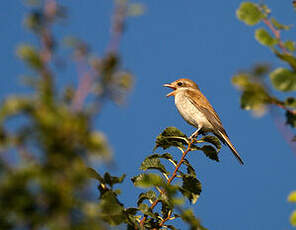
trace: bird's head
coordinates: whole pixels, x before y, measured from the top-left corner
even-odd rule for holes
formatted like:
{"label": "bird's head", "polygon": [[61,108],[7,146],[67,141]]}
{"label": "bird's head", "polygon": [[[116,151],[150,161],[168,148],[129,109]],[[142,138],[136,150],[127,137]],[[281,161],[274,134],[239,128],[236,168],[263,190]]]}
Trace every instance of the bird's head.
{"label": "bird's head", "polygon": [[172,89],[175,90],[166,95],[167,97],[171,96],[175,96],[176,94],[177,93],[184,89],[192,89],[199,90],[199,88],[196,83],[189,79],[184,78],[180,79],[179,79],[169,84],[165,84],[162,86],[167,87]]}

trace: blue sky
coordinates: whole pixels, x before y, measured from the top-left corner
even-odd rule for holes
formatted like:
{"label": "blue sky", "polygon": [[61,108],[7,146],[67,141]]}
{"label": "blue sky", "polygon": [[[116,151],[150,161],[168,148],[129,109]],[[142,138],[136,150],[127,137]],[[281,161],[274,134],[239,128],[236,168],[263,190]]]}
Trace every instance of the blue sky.
{"label": "blue sky", "polygon": [[[272,63],[273,68],[283,66],[268,49],[257,43],[254,38],[254,28],[248,27],[236,19],[235,12],[241,2],[240,0],[222,1],[202,1],[150,0],[144,2],[147,10],[143,16],[136,18],[129,18],[120,51],[123,59],[123,66],[135,75],[135,85],[125,104],[121,107],[108,103],[96,121],[96,127],[105,132],[114,152],[116,167],[111,169],[114,175],[128,174],[122,189],[121,199],[130,206],[135,205],[136,198],[141,190],[133,188],[129,178],[139,173],[140,162],[153,150],[155,137],[167,126],[175,126],[189,135],[194,131],[178,114],[172,98],[164,97],[169,91],[161,86],[180,77],[187,77],[197,82],[218,113],[231,139],[245,162],[244,166],[239,165],[228,148],[224,146],[220,153],[220,163],[213,162],[198,152],[192,152],[189,158],[195,168],[203,185],[203,189],[200,199],[194,207],[195,212],[205,226],[212,230],[229,229],[251,230],[272,229],[291,229],[288,218],[294,207],[286,201],[287,196],[296,186],[294,178],[296,160],[295,155],[277,129],[270,114],[260,119],[252,117],[250,113],[239,108],[239,92],[231,85],[231,78],[238,70],[247,69],[259,61]],[[0,13],[1,52],[0,57],[2,72],[0,80],[0,97],[23,91],[19,76],[27,72],[23,64],[16,59],[15,48],[17,44],[25,42],[36,42],[30,33],[24,29],[21,23],[27,9],[20,1],[3,1]],[[68,7],[69,19],[64,26],[57,27],[55,31],[59,38],[69,35],[74,35],[88,41],[97,55],[102,55],[109,39],[110,15],[112,11],[112,0],[77,0],[75,1],[60,1]],[[273,16],[283,23],[290,24],[294,22],[296,14],[290,1],[269,0],[264,2],[272,9]],[[69,66],[57,76],[59,83],[77,82],[77,75],[73,66]],[[294,31],[282,34],[283,38],[295,38]]]}

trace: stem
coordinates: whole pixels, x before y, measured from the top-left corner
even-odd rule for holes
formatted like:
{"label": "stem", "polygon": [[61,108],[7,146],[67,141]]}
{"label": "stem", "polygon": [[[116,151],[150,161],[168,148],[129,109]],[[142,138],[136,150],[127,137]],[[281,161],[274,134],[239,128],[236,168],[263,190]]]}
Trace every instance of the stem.
{"label": "stem", "polygon": [[170,219],[172,212],[169,212],[167,217],[161,221],[161,223],[159,225],[160,227],[163,226],[164,223]]}
{"label": "stem", "polygon": [[[186,156],[191,150],[191,146],[194,142],[196,140],[192,139],[188,144],[187,149],[183,152],[182,156],[175,169],[172,175],[168,180],[168,185],[171,184],[171,183],[177,175],[177,173],[180,167],[184,161],[184,160]],[[153,208],[161,201],[158,199],[154,201],[150,207],[151,210],[155,209]],[[140,222],[140,227],[142,228],[144,224],[145,220],[146,222],[147,217],[145,214],[144,216]],[[160,222],[160,226],[162,226],[164,222],[167,221],[168,220],[166,217],[165,221]],[[162,194],[166,191],[162,190],[161,192]]]}
{"label": "stem", "polygon": [[294,110],[289,109],[288,107],[284,105],[284,103],[276,99],[273,99],[271,102],[272,105],[275,105],[280,108],[294,115],[296,115],[296,111]]}
{"label": "stem", "polygon": [[[123,32],[124,32],[123,27],[124,29],[124,19],[125,21],[127,7],[125,2],[118,2],[120,3],[116,3],[114,12],[112,18],[112,22],[111,37],[108,45],[107,46],[107,54],[114,53],[112,54],[117,54],[119,51],[119,47]],[[77,111],[81,110],[85,101],[87,97],[90,93],[91,91],[91,87],[95,78],[93,73],[91,72],[98,72],[94,69],[92,69],[88,72],[82,73],[81,75],[81,79],[78,85],[77,89],[75,93],[73,102],[72,107],[73,107],[75,111]],[[86,57],[83,58],[86,60]]]}
{"label": "stem", "polygon": [[289,54],[289,53],[285,47],[284,44],[281,39],[280,35],[280,31],[278,30],[274,27],[269,19],[264,18],[263,21],[266,25],[272,32],[275,36],[276,38],[279,42],[279,46],[284,54]]}
{"label": "stem", "polygon": [[117,3],[115,7],[115,11],[113,15],[112,22],[111,38],[109,43],[107,47],[107,53],[117,53],[119,48],[119,47],[123,32],[124,32],[124,20],[126,16],[127,6],[125,2],[120,1],[120,2]]}

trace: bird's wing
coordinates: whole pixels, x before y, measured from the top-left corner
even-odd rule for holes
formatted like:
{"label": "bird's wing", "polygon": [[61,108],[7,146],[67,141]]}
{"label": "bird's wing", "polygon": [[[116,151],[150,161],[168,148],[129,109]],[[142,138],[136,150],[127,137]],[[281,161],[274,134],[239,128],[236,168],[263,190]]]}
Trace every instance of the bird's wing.
{"label": "bird's wing", "polygon": [[227,135],[224,129],[220,119],[218,115],[212,106],[207,99],[200,91],[196,90],[187,90],[185,95],[188,99],[199,111],[203,113],[214,128]]}
{"label": "bird's wing", "polygon": [[188,99],[199,111],[203,113],[214,128],[213,132],[223,143],[228,145],[229,149],[230,148],[234,155],[238,160],[241,164],[244,164],[239,154],[235,148],[232,144],[224,128],[218,115],[205,96],[198,90],[187,90],[185,95]]}

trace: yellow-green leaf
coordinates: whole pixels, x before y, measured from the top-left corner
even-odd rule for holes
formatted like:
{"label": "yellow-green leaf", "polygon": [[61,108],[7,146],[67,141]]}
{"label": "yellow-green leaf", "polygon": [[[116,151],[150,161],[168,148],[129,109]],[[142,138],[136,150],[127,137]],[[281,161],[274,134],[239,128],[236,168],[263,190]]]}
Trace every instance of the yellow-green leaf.
{"label": "yellow-green leaf", "polygon": [[255,35],[256,40],[261,44],[267,46],[273,46],[277,44],[277,40],[270,35],[264,28],[260,28],[256,30]]}
{"label": "yellow-green leaf", "polygon": [[22,45],[18,47],[17,51],[17,55],[27,63],[25,64],[27,64],[33,68],[37,70],[39,70],[43,67],[43,63],[41,59],[40,55],[36,49],[32,46],[28,45]]}
{"label": "yellow-green leaf", "polygon": [[296,227],[296,210],[294,211],[293,211],[290,217],[290,222],[292,226]]}
{"label": "yellow-green leaf", "polygon": [[293,41],[288,40],[288,42],[287,40],[284,44],[285,48],[291,52],[294,52],[296,50],[295,46],[295,42]]}
{"label": "yellow-green leaf", "polygon": [[163,179],[158,175],[153,173],[147,174],[146,174],[143,173],[136,176],[131,179],[135,186],[139,187],[146,188],[163,185],[164,183]]}
{"label": "yellow-green leaf", "polygon": [[243,89],[250,85],[249,80],[249,75],[248,75],[244,73],[242,73],[235,75],[232,79],[232,84],[233,84],[238,87],[238,88]]}
{"label": "yellow-green leaf", "polygon": [[274,27],[279,30],[289,30],[291,26],[285,25],[284,25],[280,23],[274,18],[272,18],[271,21]]}
{"label": "yellow-green leaf", "polygon": [[240,6],[238,10],[236,12],[237,17],[246,24],[249,25],[255,25],[261,21],[265,16],[261,11],[258,5],[254,3],[250,2],[243,2]]}
{"label": "yellow-green leaf", "polygon": [[284,91],[291,91],[296,90],[296,73],[287,69],[283,68],[277,68],[277,69],[273,71],[270,75],[270,78],[273,85],[277,90]]}
{"label": "yellow-green leaf", "polygon": [[296,191],[294,191],[290,193],[288,197],[288,201],[291,202],[296,202]]}

